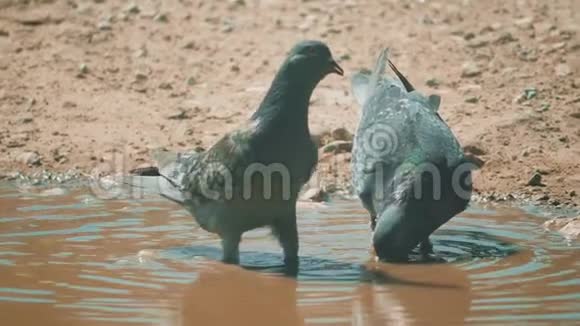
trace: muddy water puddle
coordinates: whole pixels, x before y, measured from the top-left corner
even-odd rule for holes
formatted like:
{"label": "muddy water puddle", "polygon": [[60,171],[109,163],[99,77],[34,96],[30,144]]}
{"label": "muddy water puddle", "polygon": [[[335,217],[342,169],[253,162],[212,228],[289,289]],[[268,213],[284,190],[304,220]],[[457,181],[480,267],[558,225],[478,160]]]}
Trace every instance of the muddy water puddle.
{"label": "muddy water puddle", "polygon": [[461,324],[467,322],[498,324],[514,323],[573,324],[580,322],[580,245],[542,228],[543,219],[515,209],[489,210],[473,207],[455,218],[432,237],[435,250],[444,263],[383,264],[371,260],[367,216],[356,200],[338,200],[326,205],[309,205],[299,209],[300,269],[297,277],[283,276],[281,249],[266,229],[246,233],[241,248],[242,267],[220,264],[219,238],[200,229],[187,213],[171,202],[155,198],[136,200],[100,200],[83,188],[22,191],[11,185],[0,185],[0,314],[3,325],[372,325]]}

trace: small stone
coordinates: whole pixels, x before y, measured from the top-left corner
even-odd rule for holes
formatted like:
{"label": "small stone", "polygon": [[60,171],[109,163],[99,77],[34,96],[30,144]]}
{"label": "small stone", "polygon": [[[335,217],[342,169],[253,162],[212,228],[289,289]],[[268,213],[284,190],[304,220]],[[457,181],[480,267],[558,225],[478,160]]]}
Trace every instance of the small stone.
{"label": "small stone", "polygon": [[158,22],[167,23],[168,21],[168,17],[166,13],[157,13],[153,18],[153,20]]}
{"label": "small stone", "polygon": [[482,73],[481,69],[476,63],[472,62],[465,62],[462,66],[462,72],[461,76],[465,78],[470,78],[478,76]]}
{"label": "small stone", "polygon": [[571,197],[575,197],[577,194],[575,190],[570,190],[569,192],[569,196]]}
{"label": "small stone", "polygon": [[26,124],[30,123],[34,121],[34,118],[31,116],[25,116],[27,117],[23,117],[20,121],[22,124]]}
{"label": "small stone", "polygon": [[88,67],[86,63],[81,63],[79,67],[79,74],[82,75],[86,75],[89,71]]}
{"label": "small stone", "polygon": [[61,164],[68,162],[68,157],[63,153],[62,153],[58,150],[54,150],[52,153],[54,161]]}
{"label": "small stone", "polygon": [[229,0],[229,4],[228,8],[231,10],[246,6],[246,4],[244,0]]}
{"label": "small stone", "polygon": [[173,120],[181,120],[190,119],[192,118],[189,111],[182,108],[178,108],[178,109],[171,113],[166,116],[166,119]]}
{"label": "small stone", "polygon": [[347,61],[351,60],[351,56],[348,54],[344,54],[340,56],[339,59],[341,61]]}
{"label": "small stone", "polygon": [[345,128],[341,127],[342,128],[337,128],[331,131],[331,133],[332,139],[342,141],[352,141],[354,137],[352,133],[350,132]]}
{"label": "small stone", "polygon": [[188,41],[181,47],[184,49],[196,49],[196,43],[193,41]]}
{"label": "small stone", "polygon": [[468,152],[464,154],[467,162],[472,164],[476,166],[477,168],[481,168],[485,165],[485,161],[476,155],[472,154]]}
{"label": "small stone", "polygon": [[476,35],[473,32],[469,32],[467,33],[463,36],[464,40],[468,41],[474,39]]}
{"label": "small stone", "polygon": [[328,129],[324,129],[319,127],[318,129],[310,131],[311,135],[311,139],[316,146],[318,148],[328,143],[332,138],[331,133]]}
{"label": "small stone", "polygon": [[148,77],[145,73],[139,72],[138,71],[135,75],[135,82],[142,82],[147,80],[148,78]]}
{"label": "small stone", "polygon": [[323,202],[326,196],[325,192],[322,189],[318,188],[310,188],[304,192],[300,198],[300,200],[316,202]]}
{"label": "small stone", "polygon": [[29,152],[24,152],[19,155],[17,160],[31,167],[34,166],[38,166],[42,164],[41,159],[41,157],[37,152],[33,151],[27,151]]}
{"label": "small stone", "polygon": [[196,79],[193,77],[189,77],[187,80],[187,84],[190,86],[192,86],[196,84]]}
{"label": "small stone", "polygon": [[551,52],[557,51],[562,49],[566,47],[566,42],[558,42],[560,43],[556,43],[551,46],[550,51]]}
{"label": "small stone", "polygon": [[97,24],[97,28],[100,30],[105,31],[111,30],[112,28],[110,19],[102,19],[104,20],[100,20]]}
{"label": "small stone", "polygon": [[338,140],[330,143],[322,147],[322,152],[325,153],[331,153],[336,154],[340,153],[349,152],[352,150],[352,141],[342,141]]}
{"label": "small stone", "polygon": [[524,97],[526,100],[530,100],[536,97],[537,96],[537,92],[536,88],[530,87],[531,88],[526,88],[524,91]]}
{"label": "small stone", "polygon": [[580,50],[580,41],[576,41],[576,42],[570,44],[569,49],[572,53],[573,52]]}
{"label": "small stone", "polygon": [[542,113],[548,111],[550,107],[550,104],[548,103],[543,103],[536,111],[540,113]]}
{"label": "small stone", "polygon": [[517,41],[517,40],[512,34],[508,32],[503,32],[494,42],[494,44],[499,45],[501,45]]}
{"label": "small stone", "polygon": [[69,101],[65,101],[64,103],[63,101],[62,107],[66,109],[70,109],[78,107],[77,106],[77,104],[73,102]]}
{"label": "small stone", "polygon": [[530,178],[530,179],[527,183],[528,186],[537,186],[542,187],[546,185],[542,183],[542,177],[541,173],[537,172]]}
{"label": "small stone", "polygon": [[474,38],[476,39],[471,39],[471,40],[467,42],[467,46],[475,49],[484,47],[488,45],[490,41],[485,38]]}
{"label": "small stone", "polygon": [[570,240],[576,240],[580,235],[580,217],[558,217],[544,223],[544,227],[547,229],[556,231],[562,234],[566,238]]}
{"label": "small stone", "polygon": [[126,7],[125,12],[132,14],[136,14],[140,13],[140,9],[138,5],[134,3],[131,3]]}
{"label": "small stone", "polygon": [[66,194],[66,190],[62,188],[50,188],[52,189],[47,189],[40,192],[39,195],[42,196],[61,196]]}
{"label": "small stone", "polygon": [[470,153],[476,155],[486,155],[487,153],[481,146],[480,144],[468,144],[463,147],[464,152]]}
{"label": "small stone", "polygon": [[569,65],[565,64],[557,64],[555,68],[555,72],[556,76],[560,77],[564,77],[569,75],[572,74],[572,71]]}
{"label": "small stone", "polygon": [[533,199],[538,202],[543,201],[548,201],[550,199],[549,195],[545,194],[539,194],[541,195],[534,196]]}
{"label": "small stone", "polygon": [[530,29],[534,26],[532,25],[533,21],[533,17],[525,17],[514,21],[514,25],[519,28],[525,30]]}
{"label": "small stone", "polygon": [[158,89],[169,90],[173,89],[172,84],[167,82],[162,82],[158,87],[160,88]]}
{"label": "small stone", "polygon": [[133,53],[134,57],[139,58],[147,57],[148,53],[147,47],[143,46],[141,47]]}
{"label": "small stone", "polygon": [[431,78],[426,81],[426,85],[430,87],[436,88],[437,87],[440,85],[440,81],[435,78]]}
{"label": "small stone", "polygon": [[323,187],[323,191],[327,193],[334,193],[338,191],[339,189],[339,188],[336,184],[332,183],[328,184],[327,184]]}
{"label": "small stone", "polygon": [[223,26],[221,31],[224,33],[229,33],[233,31],[234,30],[234,26],[230,23],[225,23],[227,24],[223,24],[225,25]]}
{"label": "small stone", "polygon": [[470,97],[469,97],[465,99],[465,102],[468,103],[475,104],[479,102],[479,98],[474,96]]}

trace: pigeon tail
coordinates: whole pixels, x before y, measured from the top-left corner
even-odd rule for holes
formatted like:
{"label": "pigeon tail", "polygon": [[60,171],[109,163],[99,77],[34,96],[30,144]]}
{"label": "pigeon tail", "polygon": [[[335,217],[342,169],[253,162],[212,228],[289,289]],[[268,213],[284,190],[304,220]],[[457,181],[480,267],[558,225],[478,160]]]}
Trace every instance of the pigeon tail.
{"label": "pigeon tail", "polygon": [[408,93],[412,92],[416,89],[413,86],[407,79],[396,67],[392,62],[390,59],[387,59],[388,62],[390,67],[401,82],[405,88]]}
{"label": "pigeon tail", "polygon": [[371,74],[369,82],[369,90],[374,90],[378,85],[378,84],[385,72],[386,66],[386,61],[388,60],[389,50],[390,49],[386,48],[381,51],[381,52],[378,58],[377,59],[375,66]]}
{"label": "pigeon tail", "polygon": [[362,108],[367,100],[378,86],[385,72],[386,67],[386,63],[388,60],[389,50],[388,48],[384,48],[378,57],[373,71],[363,70],[357,73],[355,73],[351,79],[351,85],[355,99]]}
{"label": "pigeon tail", "polygon": [[177,187],[173,181],[161,175],[157,176],[130,175],[124,178],[123,185],[127,194],[134,198],[143,198],[148,197],[161,196],[177,203],[183,204],[187,201],[182,191]]}

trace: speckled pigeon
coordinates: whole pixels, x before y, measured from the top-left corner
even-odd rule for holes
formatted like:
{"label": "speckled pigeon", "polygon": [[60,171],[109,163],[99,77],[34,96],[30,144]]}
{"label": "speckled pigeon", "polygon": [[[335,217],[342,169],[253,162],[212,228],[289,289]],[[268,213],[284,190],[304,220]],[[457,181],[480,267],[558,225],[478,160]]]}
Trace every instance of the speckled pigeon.
{"label": "speckled pigeon", "polygon": [[[295,45],[280,68],[259,108],[245,125],[223,137],[206,152],[169,155],[160,160],[159,177],[150,177],[158,181],[158,190],[161,195],[182,205],[191,213],[202,228],[222,237],[223,261],[230,263],[239,263],[239,243],[244,232],[260,227],[270,226],[283,247],[286,264],[296,264],[298,256],[298,238],[296,222],[296,202],[299,190],[309,179],[317,163],[317,149],[310,136],[308,122],[309,101],[315,87],[329,73],[343,74],[342,68],[333,60],[330,50],[324,43],[317,41],[303,41]],[[132,185],[145,182],[132,180]]]}
{"label": "speckled pigeon", "polygon": [[[378,257],[385,260],[399,261],[408,259],[409,253],[421,242],[420,251],[425,255],[432,251],[429,235],[454,216],[465,209],[471,197],[471,170],[476,167],[466,159],[456,138],[437,112],[441,98],[435,95],[425,96],[417,91],[387,57],[388,50],[384,50],[380,55],[373,71],[356,73],[351,80],[353,93],[362,110],[360,122],[353,145],[352,171],[354,190],[371,216],[371,227],[373,231],[372,244]],[[387,61],[398,79],[384,76]]]}

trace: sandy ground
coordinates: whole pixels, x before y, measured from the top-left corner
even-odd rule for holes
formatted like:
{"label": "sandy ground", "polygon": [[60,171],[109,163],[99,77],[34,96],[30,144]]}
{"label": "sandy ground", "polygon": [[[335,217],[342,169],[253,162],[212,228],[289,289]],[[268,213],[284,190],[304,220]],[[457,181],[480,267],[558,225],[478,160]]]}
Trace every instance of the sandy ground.
{"label": "sandy ground", "polygon": [[[528,199],[555,206],[580,204],[580,0],[538,1],[413,0],[367,1],[356,0],[316,1],[248,0],[226,1],[108,1],[102,0],[34,1],[0,0],[0,171],[7,177],[18,171],[29,173],[42,170],[65,171],[74,168],[88,174],[103,170],[122,171],[149,164],[150,150],[159,147],[175,150],[209,147],[220,135],[235,128],[255,110],[288,48],[300,39],[321,39],[328,43],[348,75],[372,64],[381,47],[391,47],[393,59],[419,90],[443,96],[441,113],[463,145],[485,163],[473,178],[480,198],[491,200]],[[310,110],[311,132],[321,134],[342,127],[354,133],[358,119],[358,109],[351,96],[348,79],[330,75],[316,89]],[[322,155],[318,180],[325,189],[344,187],[348,182],[349,153]]]}

